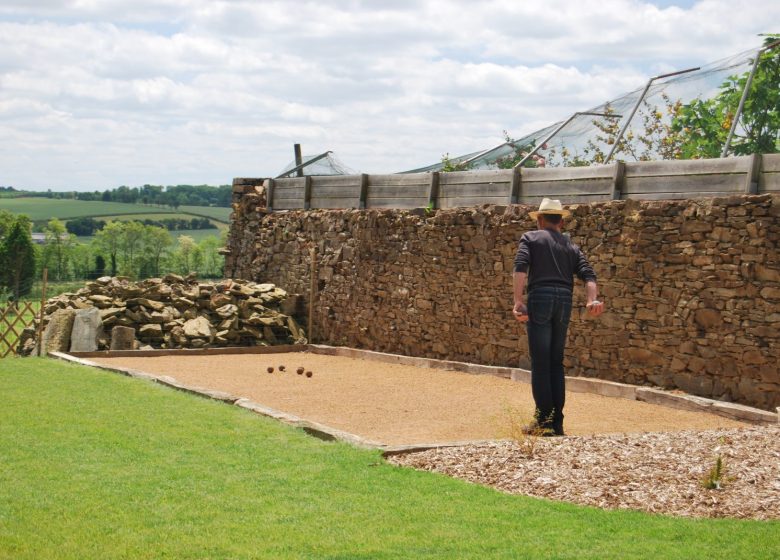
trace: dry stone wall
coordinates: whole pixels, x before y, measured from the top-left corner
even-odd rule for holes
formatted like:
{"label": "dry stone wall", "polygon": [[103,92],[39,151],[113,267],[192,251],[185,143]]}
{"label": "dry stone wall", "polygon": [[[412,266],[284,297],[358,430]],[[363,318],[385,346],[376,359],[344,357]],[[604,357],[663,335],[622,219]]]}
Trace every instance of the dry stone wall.
{"label": "dry stone wall", "polygon": [[[572,207],[573,217],[566,229],[593,263],[608,311],[598,319],[585,319],[583,289],[578,286],[566,357],[567,374],[681,389],[698,395],[748,404],[768,409],[780,405],[780,256],[780,196],[743,196],[681,201],[617,201]],[[524,327],[512,319],[511,270],[519,236],[534,226],[526,206],[465,208],[448,210],[325,210],[264,213],[264,190],[256,183],[237,184],[226,271],[230,276],[283,285],[291,292],[309,294],[310,248],[316,248],[318,257],[313,339],[317,342],[418,356],[510,366],[529,366]]]}

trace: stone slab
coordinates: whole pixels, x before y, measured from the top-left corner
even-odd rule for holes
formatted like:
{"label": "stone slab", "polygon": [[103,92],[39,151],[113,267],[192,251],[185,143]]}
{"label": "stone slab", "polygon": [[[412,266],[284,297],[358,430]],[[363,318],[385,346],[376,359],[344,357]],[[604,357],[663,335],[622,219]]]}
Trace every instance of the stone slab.
{"label": "stone slab", "polygon": [[637,387],[632,385],[599,379],[580,377],[566,377],[566,390],[574,392],[580,392],[598,394],[603,396],[627,399],[632,400],[636,400],[636,395]]}
{"label": "stone slab", "polygon": [[57,309],[51,316],[43,335],[42,351],[42,355],[54,352],[68,352],[70,345],[70,338],[74,320],[77,311],[73,309]]}
{"label": "stone slab", "polygon": [[97,351],[99,338],[105,337],[100,311],[94,307],[82,309],[77,310],[74,317],[70,338],[70,351],[85,352]]}
{"label": "stone slab", "polygon": [[682,410],[712,412],[713,400],[689,395],[672,393],[657,389],[645,387],[638,387],[636,390],[636,400]]}
{"label": "stone slab", "polygon": [[510,379],[513,381],[529,384],[531,383],[531,371],[521,369],[517,369],[512,372]]}
{"label": "stone slab", "polygon": [[774,413],[739,404],[719,401],[714,401],[713,407],[713,412],[734,419],[763,424],[772,424],[778,422],[778,416]]}
{"label": "stone slab", "polygon": [[386,457],[435,449],[454,447],[461,447],[469,445],[483,445],[493,443],[500,440],[466,440],[450,442],[440,443],[387,446],[384,446],[382,456]]}

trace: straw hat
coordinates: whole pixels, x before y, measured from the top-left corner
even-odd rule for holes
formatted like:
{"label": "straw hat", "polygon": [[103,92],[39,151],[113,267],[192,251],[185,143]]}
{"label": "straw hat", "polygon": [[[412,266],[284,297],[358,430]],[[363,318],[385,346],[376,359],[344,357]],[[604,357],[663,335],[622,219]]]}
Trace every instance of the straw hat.
{"label": "straw hat", "polygon": [[560,200],[554,200],[546,198],[543,198],[538,211],[529,212],[530,217],[535,220],[541,214],[555,214],[560,215],[564,218],[571,216],[571,212],[563,208]]}

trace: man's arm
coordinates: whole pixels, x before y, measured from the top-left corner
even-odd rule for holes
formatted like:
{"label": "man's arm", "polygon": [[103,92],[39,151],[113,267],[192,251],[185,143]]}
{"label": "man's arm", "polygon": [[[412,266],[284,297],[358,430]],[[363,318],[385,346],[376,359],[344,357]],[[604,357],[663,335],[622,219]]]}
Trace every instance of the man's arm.
{"label": "man's arm", "polygon": [[528,322],[528,317],[527,308],[524,302],[524,298],[523,294],[527,279],[527,273],[523,272],[513,272],[513,290],[514,300],[513,313],[516,319],[520,322]]}
{"label": "man's arm", "polygon": [[595,317],[601,314],[604,310],[604,306],[603,302],[598,301],[598,289],[596,281],[590,280],[585,282],[586,296],[586,307],[589,314]]}

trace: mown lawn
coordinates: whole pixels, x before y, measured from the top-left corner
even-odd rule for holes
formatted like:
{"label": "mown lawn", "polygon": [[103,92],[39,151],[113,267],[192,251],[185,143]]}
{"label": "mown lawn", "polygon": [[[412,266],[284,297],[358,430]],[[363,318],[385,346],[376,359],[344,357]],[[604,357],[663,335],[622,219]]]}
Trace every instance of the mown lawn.
{"label": "mown lawn", "polygon": [[437,475],[392,467],[383,462],[379,453],[316,440],[299,431],[242,410],[143,381],[50,360],[29,358],[0,360],[0,559],[99,558],[738,558],[776,558],[780,556],[780,523],[721,520],[684,520],[627,512],[610,512],[509,495]]}

